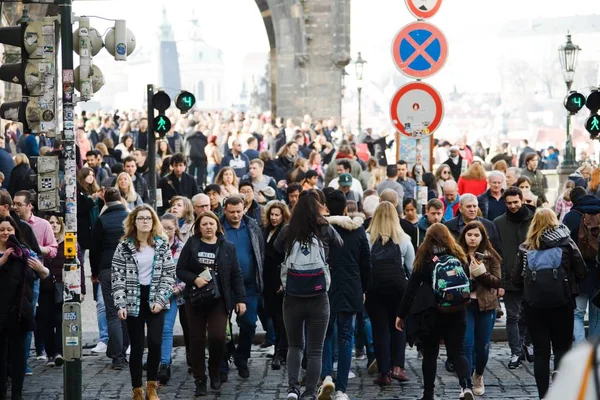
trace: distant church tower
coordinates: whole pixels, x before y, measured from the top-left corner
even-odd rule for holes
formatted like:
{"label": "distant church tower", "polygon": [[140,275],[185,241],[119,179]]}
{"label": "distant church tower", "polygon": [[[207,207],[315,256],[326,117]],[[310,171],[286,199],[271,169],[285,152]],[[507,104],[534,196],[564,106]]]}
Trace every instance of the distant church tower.
{"label": "distant church tower", "polygon": [[163,6],[163,20],[160,29],[160,53],[159,76],[159,86],[164,88],[165,92],[169,94],[174,102],[175,97],[179,92],[181,85],[180,71],[177,45],[171,25],[167,19],[166,10]]}

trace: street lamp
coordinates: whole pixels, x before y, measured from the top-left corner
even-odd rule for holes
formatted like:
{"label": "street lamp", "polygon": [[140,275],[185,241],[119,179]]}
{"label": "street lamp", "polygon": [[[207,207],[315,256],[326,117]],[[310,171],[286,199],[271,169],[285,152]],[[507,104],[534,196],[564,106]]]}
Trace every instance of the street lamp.
{"label": "street lamp", "polygon": [[362,134],[362,105],[361,101],[362,101],[361,97],[363,85],[364,84],[363,79],[363,74],[364,66],[367,62],[362,57],[360,52],[358,52],[358,56],[355,62],[356,78],[357,82],[358,96],[358,135]]}
{"label": "street lamp", "polygon": [[[559,58],[568,93],[570,90],[573,82],[575,70],[577,62],[578,54],[581,48],[572,42],[570,32],[566,36],[567,42],[558,48]],[[575,160],[575,153],[572,142],[570,131],[571,114],[567,114],[566,135],[566,139],[565,154],[560,169],[568,170],[577,168]]]}

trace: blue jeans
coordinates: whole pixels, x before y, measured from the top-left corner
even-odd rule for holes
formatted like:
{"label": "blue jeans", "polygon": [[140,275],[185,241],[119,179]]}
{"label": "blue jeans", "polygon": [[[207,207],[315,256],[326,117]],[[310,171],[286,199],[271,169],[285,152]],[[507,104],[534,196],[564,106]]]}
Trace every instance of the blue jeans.
{"label": "blue jeans", "polygon": [[483,375],[488,360],[489,354],[490,343],[496,318],[496,310],[480,311],[477,300],[472,300],[467,309],[466,316],[466,326],[464,344],[464,350],[471,373],[474,371],[479,375]]}
{"label": "blue jeans", "polygon": [[[36,312],[36,306],[38,302],[40,291],[40,279],[35,279],[33,287],[33,301],[32,299],[34,319]],[[25,365],[28,365],[27,361],[30,355],[31,343],[33,335],[32,331],[26,333],[25,341],[24,345],[25,351]]]}
{"label": "blue jeans", "polygon": [[104,299],[102,294],[101,285],[102,284],[98,283],[97,297],[96,300],[97,317],[99,333],[99,341],[103,342],[104,344],[108,344],[108,337],[109,339],[108,330],[108,324],[106,316]]}
{"label": "blue jeans", "polygon": [[213,183],[214,181],[214,179],[219,169],[219,165],[217,164],[208,164],[207,167],[207,180],[209,183]]}
{"label": "blue jeans", "polygon": [[335,339],[333,332],[335,323],[337,326],[338,362],[336,385],[336,391],[346,392],[348,383],[348,376],[352,359],[352,354],[356,313],[341,312],[336,314],[331,314],[323,348],[322,369],[321,377],[333,376],[333,343]]}
{"label": "blue jeans", "polygon": [[590,300],[590,295],[586,294],[581,294],[576,297],[576,306],[574,314],[574,344],[576,345],[585,341],[584,317],[589,304],[589,339],[600,335],[600,309],[595,306]]}
{"label": "blue jeans", "polygon": [[175,322],[177,318],[177,313],[178,309],[176,300],[173,295],[170,300],[170,309],[166,310],[162,338],[161,355],[161,359],[160,363],[170,365],[173,345],[173,330]]}
{"label": "blue jeans", "polygon": [[247,366],[247,362],[250,357],[251,348],[256,329],[258,302],[259,297],[256,292],[256,288],[252,287],[246,287],[246,312],[240,317],[238,315],[236,321],[239,328],[239,338],[238,345],[234,354],[234,361],[236,366]]}

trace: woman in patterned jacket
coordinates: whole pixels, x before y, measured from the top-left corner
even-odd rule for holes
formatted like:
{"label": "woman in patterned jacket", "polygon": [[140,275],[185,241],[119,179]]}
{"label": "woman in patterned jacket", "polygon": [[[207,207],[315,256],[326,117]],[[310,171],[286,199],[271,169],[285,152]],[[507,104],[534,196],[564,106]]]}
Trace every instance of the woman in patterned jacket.
{"label": "woman in patterned jacket", "polygon": [[[168,241],[164,235],[162,226],[156,213],[149,205],[144,204],[135,208],[125,220],[125,233],[121,242],[117,247],[113,258],[112,271],[112,292],[119,319],[126,321],[130,339],[131,351],[129,364],[133,390],[133,400],[159,400],[157,393],[157,375],[161,353],[161,345],[165,316],[165,310],[169,309],[175,281],[175,265]],[[144,348],[145,326],[147,326],[147,343],[148,347],[147,370],[147,385],[145,398],[142,386],[142,359]]]}

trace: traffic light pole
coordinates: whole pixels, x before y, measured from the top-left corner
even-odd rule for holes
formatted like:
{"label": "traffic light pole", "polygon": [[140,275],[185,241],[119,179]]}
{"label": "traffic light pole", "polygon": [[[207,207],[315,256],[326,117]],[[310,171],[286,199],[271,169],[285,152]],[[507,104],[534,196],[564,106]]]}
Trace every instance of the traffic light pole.
{"label": "traffic light pole", "polygon": [[64,245],[66,258],[63,271],[64,295],[63,316],[62,314],[63,336],[62,340],[65,365],[63,371],[64,400],[82,400],[82,375],[81,342],[82,336],[80,267],[77,261],[76,235],[77,229],[77,210],[75,129],[74,124],[74,82],[73,59],[72,6],[72,0],[63,0],[60,5],[61,25],[62,83],[63,119],[63,146],[65,153],[65,236]]}
{"label": "traffic light pole", "polygon": [[153,208],[157,209],[156,196],[157,183],[156,178],[156,142],[154,132],[154,109],[153,105],[154,89],[154,85],[148,83],[147,88],[147,97],[148,129],[147,133],[148,141],[149,182],[149,196],[150,204]]}

